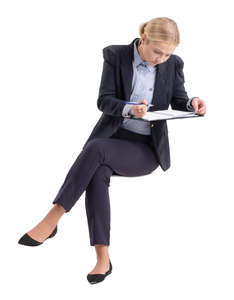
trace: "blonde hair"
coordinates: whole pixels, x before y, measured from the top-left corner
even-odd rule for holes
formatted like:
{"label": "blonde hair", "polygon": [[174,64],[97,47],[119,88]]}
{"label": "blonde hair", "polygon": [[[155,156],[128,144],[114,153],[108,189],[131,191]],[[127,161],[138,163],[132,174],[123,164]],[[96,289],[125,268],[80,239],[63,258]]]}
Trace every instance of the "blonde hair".
{"label": "blonde hair", "polygon": [[176,22],[169,18],[165,17],[157,17],[159,18],[154,18],[146,22],[142,23],[139,27],[139,33],[142,38],[143,33],[144,34],[146,35],[146,39],[147,45],[150,41],[161,42],[165,42],[169,44],[173,44],[178,45],[180,42],[180,36],[178,28]]}

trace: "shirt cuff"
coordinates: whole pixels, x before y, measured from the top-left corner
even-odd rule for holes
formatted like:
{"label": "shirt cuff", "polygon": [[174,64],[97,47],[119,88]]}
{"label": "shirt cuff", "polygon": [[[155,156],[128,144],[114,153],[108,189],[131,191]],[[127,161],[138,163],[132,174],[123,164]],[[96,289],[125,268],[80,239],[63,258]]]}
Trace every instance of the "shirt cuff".
{"label": "shirt cuff", "polygon": [[194,98],[199,98],[197,97],[193,97],[189,99],[186,105],[189,112],[190,111],[194,111],[194,109],[191,103]]}
{"label": "shirt cuff", "polygon": [[122,116],[125,117],[133,114],[132,109],[132,105],[130,104],[125,104],[125,105],[122,112]]}

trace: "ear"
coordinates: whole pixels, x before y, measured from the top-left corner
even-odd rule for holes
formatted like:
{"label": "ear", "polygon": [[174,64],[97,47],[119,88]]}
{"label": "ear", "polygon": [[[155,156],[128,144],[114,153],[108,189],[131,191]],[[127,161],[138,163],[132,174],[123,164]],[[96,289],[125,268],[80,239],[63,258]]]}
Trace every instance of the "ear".
{"label": "ear", "polygon": [[141,43],[145,43],[146,39],[146,34],[143,33],[141,36],[140,43],[141,45]]}

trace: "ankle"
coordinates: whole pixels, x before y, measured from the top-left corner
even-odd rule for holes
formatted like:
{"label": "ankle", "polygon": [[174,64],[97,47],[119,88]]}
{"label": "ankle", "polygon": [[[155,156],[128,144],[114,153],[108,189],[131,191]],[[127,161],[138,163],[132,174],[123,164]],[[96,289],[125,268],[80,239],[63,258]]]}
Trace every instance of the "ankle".
{"label": "ankle", "polygon": [[49,213],[55,217],[60,218],[66,211],[61,205],[57,204],[55,204],[52,208]]}
{"label": "ankle", "polygon": [[108,246],[103,244],[96,244],[95,247],[97,259],[98,262],[104,263],[108,261],[109,261],[109,259]]}
{"label": "ankle", "polygon": [[106,255],[97,255],[97,261],[101,263],[105,263],[109,261],[109,259],[110,259],[108,254],[104,254]]}
{"label": "ankle", "polygon": [[47,226],[54,227],[55,227],[60,219],[64,213],[65,211],[63,207],[57,204],[56,203],[43,219],[41,222],[42,223],[47,224]]}
{"label": "ankle", "polygon": [[63,206],[57,203],[55,203],[53,208],[57,211],[60,212],[66,212],[66,211]]}

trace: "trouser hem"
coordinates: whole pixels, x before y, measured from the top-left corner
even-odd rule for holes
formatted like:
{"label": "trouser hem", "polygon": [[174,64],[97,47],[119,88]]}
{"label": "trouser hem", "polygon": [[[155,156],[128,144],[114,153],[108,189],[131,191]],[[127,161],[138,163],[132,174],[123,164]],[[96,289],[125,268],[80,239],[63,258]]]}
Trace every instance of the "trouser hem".
{"label": "trouser hem", "polygon": [[71,208],[66,207],[63,203],[61,203],[58,201],[53,201],[52,204],[58,204],[62,206],[65,210],[65,213],[69,212]]}
{"label": "trouser hem", "polygon": [[105,241],[97,241],[93,242],[90,242],[90,246],[94,246],[96,244],[100,244],[108,246],[110,245],[110,243]]}

